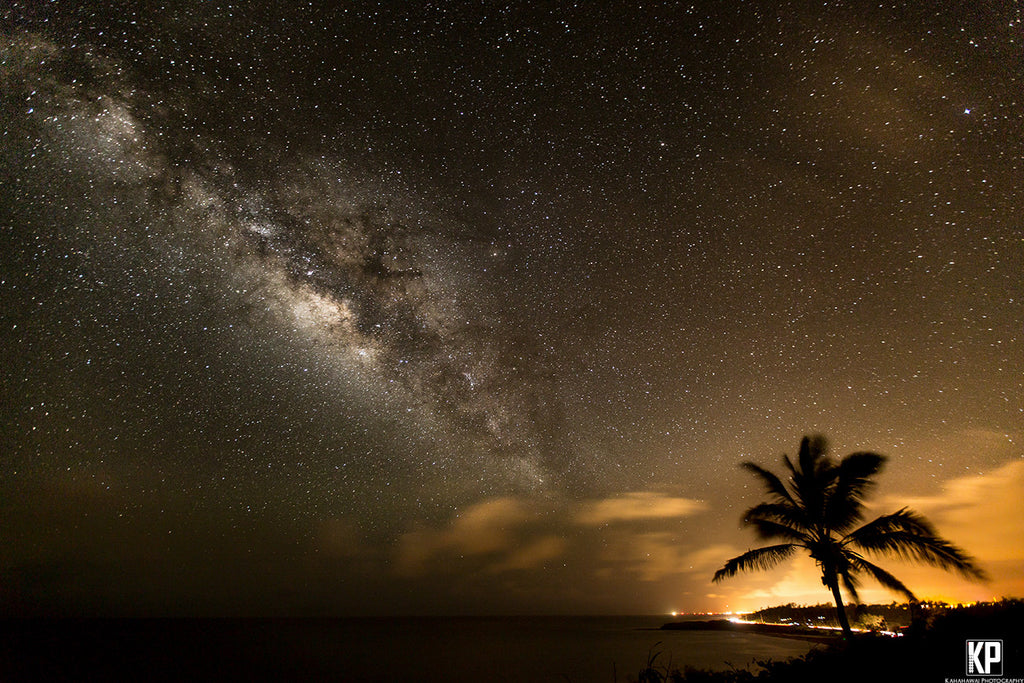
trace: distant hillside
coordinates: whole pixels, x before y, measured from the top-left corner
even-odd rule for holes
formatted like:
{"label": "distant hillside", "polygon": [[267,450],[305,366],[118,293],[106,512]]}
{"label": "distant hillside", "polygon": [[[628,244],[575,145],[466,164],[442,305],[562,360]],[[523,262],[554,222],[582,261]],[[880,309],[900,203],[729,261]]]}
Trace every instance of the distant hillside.
{"label": "distant hillside", "polygon": [[[950,609],[950,605],[939,602],[928,602],[915,604],[893,602],[888,604],[855,605],[849,611],[851,624],[856,628],[872,630],[893,630],[910,625],[915,611],[926,619]],[[766,608],[745,616],[746,620],[770,623],[792,623],[816,626],[838,626],[835,617],[835,606],[831,604],[820,604],[811,606],[790,604]]]}

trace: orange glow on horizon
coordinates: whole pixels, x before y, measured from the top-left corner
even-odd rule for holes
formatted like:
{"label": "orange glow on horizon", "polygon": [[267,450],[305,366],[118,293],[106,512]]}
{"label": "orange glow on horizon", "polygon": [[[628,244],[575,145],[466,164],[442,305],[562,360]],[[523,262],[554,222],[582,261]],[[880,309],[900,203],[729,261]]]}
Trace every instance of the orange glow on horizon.
{"label": "orange glow on horizon", "polygon": [[[907,506],[922,514],[933,523],[941,535],[967,551],[988,575],[988,582],[971,581],[956,573],[901,560],[874,556],[870,558],[910,587],[921,602],[941,602],[952,605],[992,602],[1024,595],[1024,578],[1019,569],[1024,563],[1024,498],[1018,494],[1024,487],[1024,462],[1011,462],[991,471],[952,479],[944,483],[941,491],[931,495],[908,495],[899,492],[880,496],[870,506],[867,519]],[[751,612],[768,607],[792,603],[807,605],[832,603],[831,593],[823,587],[818,570],[808,556],[799,557],[769,572],[755,572],[736,576],[716,589],[717,606],[725,608],[726,601],[740,612]],[[859,588],[861,604],[883,604],[907,602],[903,596],[888,591],[866,577]],[[843,598],[848,603],[853,602],[844,589]]]}

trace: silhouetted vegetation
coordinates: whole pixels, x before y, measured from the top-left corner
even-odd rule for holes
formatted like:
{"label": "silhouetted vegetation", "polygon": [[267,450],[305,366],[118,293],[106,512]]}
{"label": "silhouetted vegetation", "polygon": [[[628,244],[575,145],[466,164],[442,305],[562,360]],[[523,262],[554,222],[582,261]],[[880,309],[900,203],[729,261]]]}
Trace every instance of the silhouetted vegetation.
{"label": "silhouetted vegetation", "polygon": [[864,496],[874,485],[873,477],[879,473],[886,459],[877,453],[859,452],[848,455],[837,462],[828,456],[826,442],[822,436],[802,438],[796,464],[784,455],[783,461],[789,473],[788,485],[772,472],[752,462],[741,465],[762,480],[771,501],[752,506],[744,515],[743,524],[752,526],[761,540],[779,540],[784,542],[751,550],[727,562],[712,578],[716,583],[741,571],[771,568],[791,557],[800,549],[806,550],[821,569],[823,585],[831,591],[836,605],[836,619],[848,638],[851,632],[839,584],[857,602],[860,575],[868,575],[883,586],[916,602],[913,592],[893,575],[866,559],[862,552],[912,559],[948,570],[954,570],[969,578],[982,579],[984,574],[964,551],[938,535],[929,522],[919,514],[905,508],[858,527],[864,516]]}
{"label": "silhouetted vegetation", "polygon": [[[909,626],[913,621],[949,608],[948,604],[940,602],[910,603],[899,603],[894,601],[888,604],[855,605],[850,620],[851,626],[864,630],[894,630]],[[814,626],[839,627],[838,622],[835,617],[835,605],[829,604],[805,605],[788,604],[766,608],[743,616],[746,620],[766,623]]]}
{"label": "silhouetted vegetation", "polygon": [[1024,600],[1012,599],[998,602],[958,607],[943,606],[923,611],[921,618],[899,638],[862,633],[850,639],[838,640],[827,646],[817,646],[804,656],[782,661],[755,661],[749,667],[715,671],[683,667],[660,666],[657,659],[648,658],[647,666],[639,672],[636,680],[645,683],[745,683],[749,681],[799,683],[863,683],[867,681],[941,681],[948,678],[963,678],[965,674],[965,647],[967,639],[1002,639],[1004,647],[1004,677],[1020,677],[1024,669]]}

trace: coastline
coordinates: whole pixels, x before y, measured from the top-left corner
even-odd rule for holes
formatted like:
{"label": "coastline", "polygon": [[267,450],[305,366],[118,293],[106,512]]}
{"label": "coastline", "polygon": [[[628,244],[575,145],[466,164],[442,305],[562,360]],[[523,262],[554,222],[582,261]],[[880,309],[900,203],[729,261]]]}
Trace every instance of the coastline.
{"label": "coastline", "polygon": [[771,624],[733,621],[724,619],[714,620],[674,622],[667,623],[661,626],[659,630],[681,630],[718,631],[751,633],[776,637],[795,639],[824,644],[836,642],[840,637],[838,632],[825,631],[799,626],[793,626],[782,624]]}

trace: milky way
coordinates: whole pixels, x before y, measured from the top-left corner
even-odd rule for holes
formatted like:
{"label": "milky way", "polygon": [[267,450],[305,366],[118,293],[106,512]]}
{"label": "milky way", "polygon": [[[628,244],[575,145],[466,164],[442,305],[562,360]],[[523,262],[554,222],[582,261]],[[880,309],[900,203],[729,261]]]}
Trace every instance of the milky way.
{"label": "milky way", "polygon": [[[318,377],[348,376],[377,398],[403,404],[416,428],[444,441],[443,468],[455,468],[468,458],[482,477],[490,469],[501,486],[541,486],[555,464],[542,429],[552,423],[545,413],[543,380],[537,352],[508,329],[487,292],[486,270],[502,268],[495,255],[501,246],[473,235],[457,221],[418,204],[398,187],[360,187],[361,178],[340,161],[298,159],[274,168],[269,177],[244,179],[218,152],[215,141],[195,136],[184,151],[164,141],[161,117],[142,123],[132,112],[152,102],[153,94],[136,90],[122,66],[97,58],[88,50],[68,52],[31,34],[9,44],[8,79],[31,105],[25,135],[35,139],[30,158],[49,145],[75,154],[64,160],[65,183],[85,190],[84,200],[100,206],[71,207],[92,224],[84,254],[105,250],[111,259],[136,256],[117,242],[143,238],[159,245],[141,274],[116,273],[124,297],[157,296],[164,283],[180,277],[187,306],[195,289],[217,298],[216,307],[245,313],[233,324],[252,325],[256,334],[274,333],[287,347],[259,360],[271,366],[299,346]],[[80,71],[77,78],[56,77],[69,61]],[[132,224],[122,225],[117,205],[130,205]],[[189,154],[187,167],[173,156]]]}
{"label": "milky way", "polygon": [[[1022,23],[1010,4],[977,14],[949,7],[871,10],[808,3],[540,9],[499,5],[474,8],[185,3],[178,8],[16,5],[1,12],[3,437],[8,592],[3,603],[43,612],[64,601],[87,611],[245,611],[260,591],[279,592],[268,611],[363,610],[485,611],[525,603],[537,610],[656,610],[678,595],[706,608],[733,599],[706,586],[708,568],[746,542],[735,517],[751,493],[734,465],[747,457],[770,463],[808,432],[828,433],[839,450],[872,449],[892,455],[891,489],[934,506],[938,495],[1017,476],[1022,436],[1021,121]],[[164,578],[172,565],[186,568],[174,587]]]}

